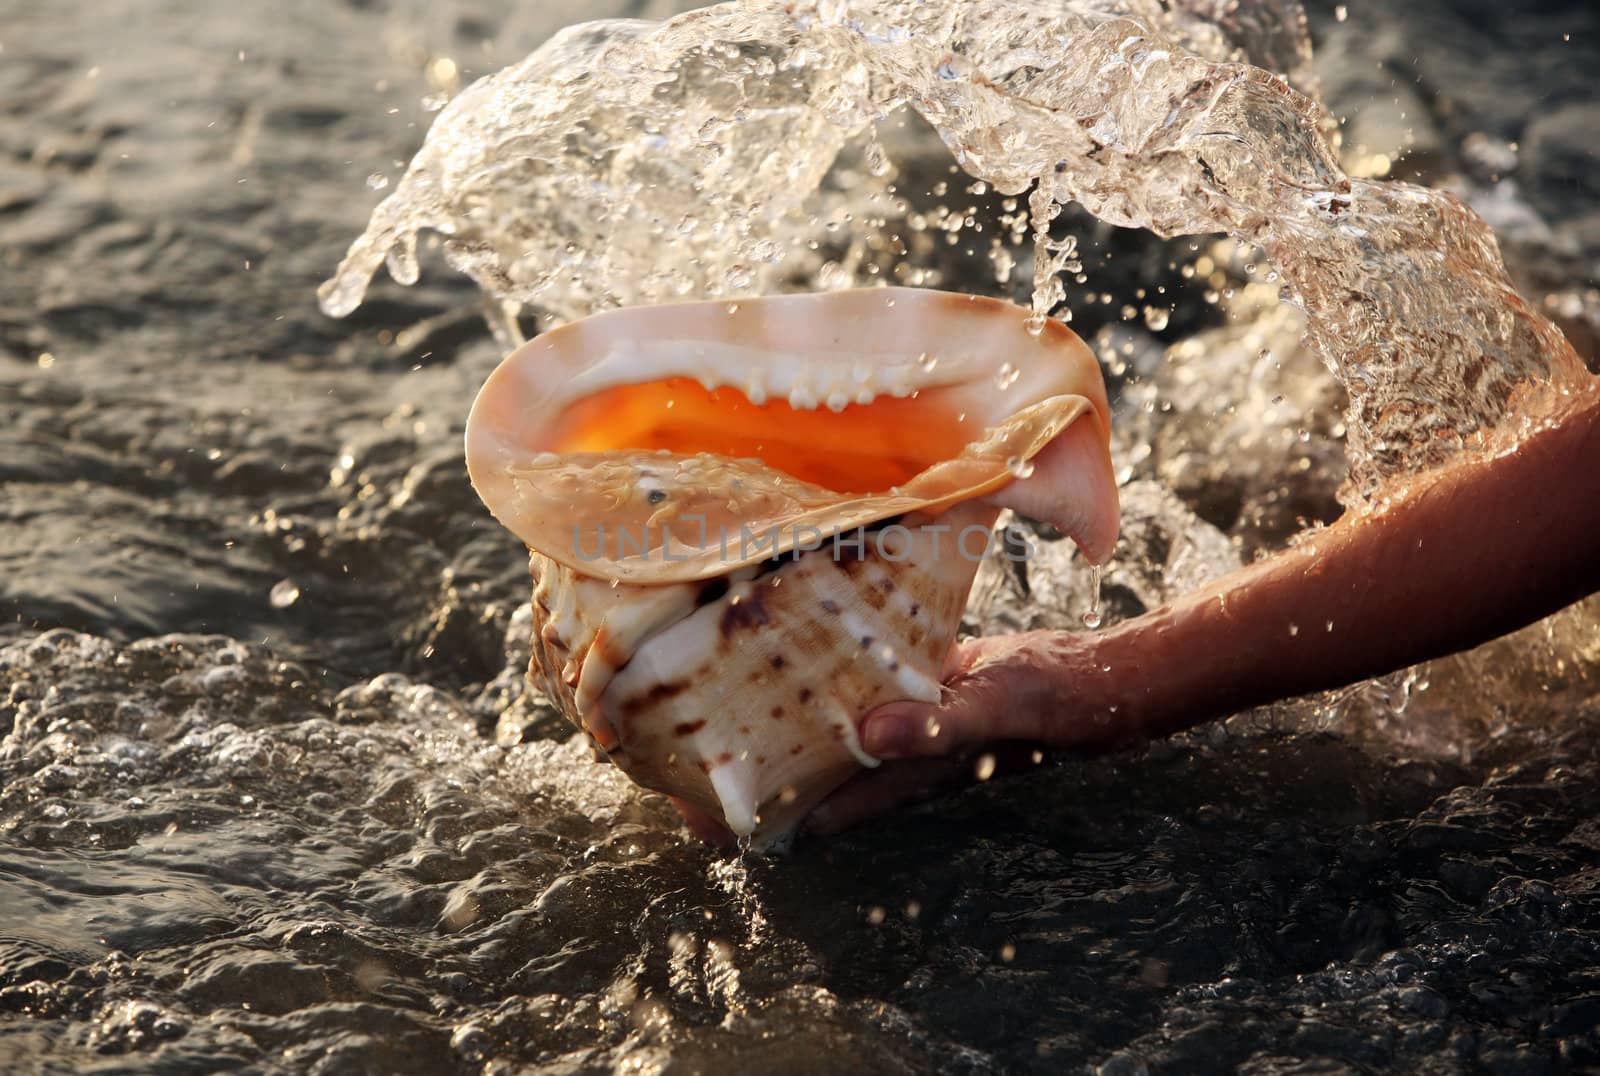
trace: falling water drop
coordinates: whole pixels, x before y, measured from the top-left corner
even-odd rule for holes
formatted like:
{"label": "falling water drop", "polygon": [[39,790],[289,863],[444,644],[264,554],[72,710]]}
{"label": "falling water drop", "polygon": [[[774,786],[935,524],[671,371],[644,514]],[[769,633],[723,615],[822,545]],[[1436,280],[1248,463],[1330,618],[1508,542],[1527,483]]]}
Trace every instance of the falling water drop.
{"label": "falling water drop", "polygon": [[275,608],[282,609],[290,606],[297,602],[301,595],[300,588],[293,580],[286,578],[276,583],[271,589],[269,596],[270,604]]}
{"label": "falling water drop", "polygon": [[888,174],[892,169],[885,147],[876,137],[871,137],[865,146],[863,155],[867,169],[872,176],[882,177]]}
{"label": "falling water drop", "polygon": [[1031,476],[1035,471],[1036,467],[1033,461],[1017,457],[1009,457],[1006,462],[1006,466],[1012,475],[1019,479],[1025,479]]}
{"label": "falling water drop", "polygon": [[384,190],[389,184],[388,177],[382,173],[378,172],[374,172],[369,175],[366,180],[366,185],[369,190],[376,191]]}
{"label": "falling water drop", "polygon": [[1094,564],[1090,569],[1090,604],[1088,610],[1082,615],[1081,620],[1085,627],[1091,630],[1098,629],[1102,623],[1101,599],[1102,567]]}

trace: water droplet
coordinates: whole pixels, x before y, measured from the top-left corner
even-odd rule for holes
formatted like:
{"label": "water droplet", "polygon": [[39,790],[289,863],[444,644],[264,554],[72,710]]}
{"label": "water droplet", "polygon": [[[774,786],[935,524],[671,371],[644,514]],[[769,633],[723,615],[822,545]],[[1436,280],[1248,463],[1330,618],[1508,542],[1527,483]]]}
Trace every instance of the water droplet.
{"label": "water droplet", "polygon": [[1143,312],[1144,320],[1147,327],[1154,332],[1160,332],[1167,328],[1170,318],[1170,310],[1149,306],[1145,306]]}
{"label": "water droplet", "polygon": [[920,368],[925,372],[931,373],[938,365],[940,361],[937,355],[927,352],[923,352],[919,357],[917,361]]}
{"label": "water droplet", "polygon": [[1021,371],[1008,361],[1001,366],[995,378],[996,387],[1001,390],[1007,390],[1021,377]]}
{"label": "water droplet", "polygon": [[301,591],[297,584],[290,579],[286,578],[281,580],[272,587],[269,596],[270,604],[275,608],[286,608],[294,604],[301,597]]}
{"label": "water droplet", "polygon": [[874,137],[867,144],[864,151],[865,164],[870,174],[876,177],[881,177],[886,175],[892,170],[884,146]]}
{"label": "water droplet", "polygon": [[866,916],[868,923],[875,926],[880,925],[885,921],[886,915],[886,910],[881,906],[874,905],[867,911]]}
{"label": "water droplet", "polygon": [[1011,456],[1006,462],[1006,466],[1012,475],[1019,479],[1025,479],[1031,476],[1035,471],[1036,467],[1033,461]]}
{"label": "water droplet", "polygon": [[980,782],[988,781],[994,774],[996,767],[996,757],[992,754],[984,753],[977,758],[974,769],[975,778]]}
{"label": "water droplet", "polygon": [[1101,566],[1095,565],[1090,567],[1090,605],[1088,610],[1082,615],[1081,620],[1085,627],[1091,630],[1099,629],[1103,621],[1101,610],[1101,585],[1103,572]]}
{"label": "water droplet", "polygon": [[388,178],[384,173],[374,172],[367,177],[366,182],[367,188],[374,191],[380,191],[386,189],[389,184]]}

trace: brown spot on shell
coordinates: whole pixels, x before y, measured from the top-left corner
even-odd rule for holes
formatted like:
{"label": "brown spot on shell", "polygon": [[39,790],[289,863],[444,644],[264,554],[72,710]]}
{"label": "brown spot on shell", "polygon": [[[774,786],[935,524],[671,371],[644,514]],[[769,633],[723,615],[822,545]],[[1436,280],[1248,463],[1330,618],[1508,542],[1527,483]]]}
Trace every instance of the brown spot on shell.
{"label": "brown spot on shell", "polygon": [[799,701],[803,704],[809,702],[813,694],[811,690],[807,687],[803,687],[799,690],[798,697]]}
{"label": "brown spot on shell", "polygon": [[775,719],[781,719],[785,713],[784,708],[780,705],[774,705],[770,712],[770,716]]}
{"label": "brown spot on shell", "polygon": [[693,734],[704,728],[707,723],[706,719],[698,719],[694,720],[681,722],[673,726],[673,734],[679,736],[688,736]]}
{"label": "brown spot on shell", "polygon": [[648,706],[674,697],[691,687],[691,682],[687,680],[681,681],[663,681],[652,686],[639,702],[630,701],[630,705],[641,706]]}
{"label": "brown spot on shell", "polygon": [[773,656],[770,660],[771,666],[775,669],[782,669],[786,664],[786,660],[783,655],[779,654]]}
{"label": "brown spot on shell", "polygon": [[834,541],[834,561],[847,573],[853,572],[857,565],[861,564],[868,556],[867,543],[864,539],[860,542],[852,541]]}
{"label": "brown spot on shell", "polygon": [[840,607],[837,602],[830,599],[824,599],[821,603],[821,607],[824,612],[832,615],[836,615],[840,613]]}
{"label": "brown spot on shell", "polygon": [[796,743],[790,748],[789,753],[792,756],[796,756],[803,752],[805,748],[805,744],[801,743]]}
{"label": "brown spot on shell", "polygon": [[770,620],[762,598],[748,596],[738,600],[729,602],[722,615],[719,626],[721,634],[726,638],[742,630],[748,630],[765,626]]}

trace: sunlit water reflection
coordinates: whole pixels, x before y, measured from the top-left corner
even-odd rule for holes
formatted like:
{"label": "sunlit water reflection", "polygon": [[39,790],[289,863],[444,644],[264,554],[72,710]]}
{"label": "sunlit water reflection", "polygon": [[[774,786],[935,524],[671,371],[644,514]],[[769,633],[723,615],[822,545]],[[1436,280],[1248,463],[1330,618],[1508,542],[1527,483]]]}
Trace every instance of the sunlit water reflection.
{"label": "sunlit water reflection", "polygon": [[[304,4],[254,15],[187,4],[93,4],[61,35],[71,4],[0,26],[6,273],[0,277],[0,634],[0,1059],[13,1067],[449,1071],[528,1062],[572,1069],[955,1071],[1286,1071],[1316,1058],[1375,1069],[1555,1071],[1600,1063],[1596,631],[1581,609],[1470,655],[1107,759],[1056,761],[778,859],[737,863],[689,843],[664,805],[592,761],[524,689],[526,574],[521,550],[481,511],[461,472],[459,439],[468,401],[497,358],[474,291],[422,245],[418,286],[377,285],[349,322],[323,318],[312,292],[371,209],[370,174],[396,181],[446,94],[532,50],[566,12],[534,7]],[[1085,282],[1066,277],[1067,304],[1118,388],[1128,537],[1104,581],[1106,619],[1133,615],[1337,513],[1345,401],[1248,248],[1116,230],[1067,212]],[[1339,111],[1385,110],[1391,89],[1362,81],[1369,56],[1421,57],[1419,167],[1491,208],[1520,286],[1582,345],[1594,283],[1593,190],[1566,180],[1584,142],[1570,85],[1593,85],[1595,15],[1552,8],[1548,15],[1321,14],[1322,79]],[[963,221],[1027,234],[1027,207],[947,172],[914,128],[884,132],[885,174],[909,201],[925,283],[989,285],[999,263]],[[971,614],[974,629],[1078,623],[1087,577],[1051,542],[1021,581],[988,570]],[[869,243],[825,250],[808,270],[840,281],[898,257]],[[1033,285],[1028,246],[1009,244],[1019,294]],[[1513,188],[1491,170],[1512,141]]]}

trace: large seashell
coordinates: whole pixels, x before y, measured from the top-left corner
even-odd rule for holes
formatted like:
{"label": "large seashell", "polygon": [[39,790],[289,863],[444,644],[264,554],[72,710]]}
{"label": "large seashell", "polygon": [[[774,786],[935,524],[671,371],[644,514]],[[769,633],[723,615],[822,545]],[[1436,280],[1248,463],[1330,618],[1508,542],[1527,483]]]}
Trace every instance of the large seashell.
{"label": "large seashell", "polygon": [[535,590],[532,678],[638,784],[687,799],[761,844],[785,834],[831,789],[874,760],[860,747],[855,722],[871,708],[896,699],[938,700],[940,674],[997,512],[1006,506],[1059,527],[1097,564],[1109,557],[1119,524],[1108,446],[1109,414],[1099,367],[1079,338],[1053,320],[1031,333],[1025,310],[999,301],[923,290],[878,289],[728,302],[699,302],[607,312],[546,333],[512,353],[489,377],[467,421],[467,460],[473,484],[496,517],[530,547]]}

